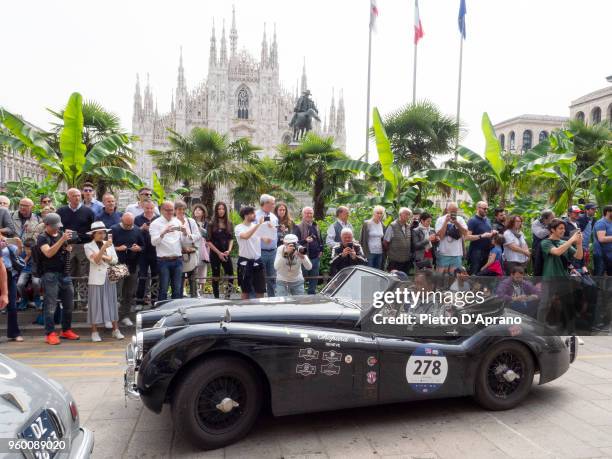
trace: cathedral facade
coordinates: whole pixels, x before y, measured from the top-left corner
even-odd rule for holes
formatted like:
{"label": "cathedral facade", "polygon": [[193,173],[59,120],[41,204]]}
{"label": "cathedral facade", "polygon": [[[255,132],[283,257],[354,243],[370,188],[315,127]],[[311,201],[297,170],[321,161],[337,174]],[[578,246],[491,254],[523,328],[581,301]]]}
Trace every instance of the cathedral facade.
{"label": "cathedral facade", "polygon": [[[168,147],[166,137],[168,128],[187,135],[194,127],[206,127],[228,135],[231,140],[247,136],[252,143],[261,147],[263,156],[275,156],[278,144],[291,142],[292,132],[289,125],[298,94],[286,90],[281,84],[279,78],[279,61],[276,29],[269,41],[264,27],[260,58],[256,59],[245,50],[239,50],[235,14],[233,10],[228,44],[224,23],[218,44],[214,24],[210,40],[208,76],[194,87],[188,87],[183,66],[182,50],[179,60],[177,82],[169,112],[159,113],[150,87],[148,73],[144,93],[137,75],[132,124],[132,132],[140,139],[132,146],[137,153],[136,173],[146,182],[150,182],[154,168],[151,158],[147,152],[152,149],[162,150]],[[337,106],[333,93],[328,113],[324,113],[319,106],[319,116],[327,121],[323,124],[315,122],[312,129],[320,135],[333,136],[338,147],[345,151],[346,139],[344,102],[341,91]],[[305,64],[301,76],[301,91],[307,89]],[[226,195],[217,197],[226,199]]]}

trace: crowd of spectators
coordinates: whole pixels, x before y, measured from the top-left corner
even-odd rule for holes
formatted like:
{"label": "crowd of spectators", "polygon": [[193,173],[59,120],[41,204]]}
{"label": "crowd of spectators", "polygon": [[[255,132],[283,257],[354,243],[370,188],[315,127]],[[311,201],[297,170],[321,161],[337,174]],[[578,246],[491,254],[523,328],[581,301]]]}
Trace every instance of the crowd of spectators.
{"label": "crowd of spectators", "polygon": [[[503,207],[490,211],[487,201],[477,202],[475,214],[465,219],[453,201],[436,220],[429,212],[401,208],[389,225],[384,207],[375,205],[371,217],[362,223],[358,241],[349,220],[351,212],[345,205],[336,208],[336,219],[323,234],[311,207],[303,207],[298,223],[292,220],[288,206],[267,193],[260,196],[259,208],[243,207],[239,211],[241,222],[233,226],[227,204],[217,201],[210,216],[203,204],[187,205],[184,201],[153,203],[151,189],[139,189],[138,201],[119,211],[115,195],[106,192],[98,202],[93,184],[85,183],[81,189],[72,188],[66,191],[67,204],[56,208],[50,197],[44,195],[37,204],[27,198],[20,199],[17,210],[10,212],[10,198],[0,195],[0,308],[6,306],[8,339],[23,342],[17,311],[37,307],[48,344],[59,344],[62,339],[80,339],[72,327],[72,312],[75,299],[74,279],[85,278],[88,284],[87,311],[92,341],[102,341],[98,326],[110,329],[113,338],[123,339],[120,327],[132,327],[135,312],[160,300],[202,296],[209,278],[214,298],[229,298],[239,285],[242,298],[313,294],[322,282],[321,263],[326,245],[331,254],[328,274],[332,276],[345,267],[360,264],[408,275],[424,270],[456,276],[451,288],[460,290],[470,285],[470,276],[510,276],[499,285],[501,294],[528,298],[533,293],[522,279],[528,269],[544,278],[584,275],[592,257],[593,274],[612,276],[612,205],[605,206],[596,220],[597,205],[571,206],[564,219],[558,219],[550,209],[531,222],[532,242],[527,242],[522,215],[508,215]],[[158,279],[158,289],[152,289],[153,280]],[[237,244],[237,257],[231,258]]]}

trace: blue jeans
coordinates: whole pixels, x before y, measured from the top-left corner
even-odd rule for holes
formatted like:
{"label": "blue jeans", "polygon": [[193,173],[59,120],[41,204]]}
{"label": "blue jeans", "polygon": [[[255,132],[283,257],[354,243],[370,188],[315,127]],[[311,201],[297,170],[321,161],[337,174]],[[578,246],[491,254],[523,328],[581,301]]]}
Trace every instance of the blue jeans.
{"label": "blue jeans", "polygon": [[7,312],[7,337],[11,339],[21,336],[21,333],[18,325],[16,297],[17,290],[14,276],[11,274],[11,270],[7,269],[8,297],[8,304],[6,308]]}
{"label": "blue jeans", "polygon": [[376,254],[370,253],[367,258],[368,262],[368,266],[378,269],[382,270],[383,255],[382,253],[378,254]]}
{"label": "blue jeans", "polygon": [[71,329],[74,292],[73,287],[72,278],[62,273],[52,272],[43,273],[42,280],[42,284],[44,291],[44,300],[43,307],[45,322],[45,330],[47,334],[54,332],[54,315],[58,304],[58,298],[62,303],[62,330],[65,331]]}
{"label": "blue jeans", "polygon": [[182,297],[182,258],[180,256],[175,260],[165,260],[158,258],[159,284],[158,300],[162,301],[167,299],[168,289],[170,286],[172,290],[172,299],[177,299]]}
{"label": "blue jeans", "polygon": [[266,289],[268,297],[275,297],[276,271],[274,267],[274,263],[276,255],[276,250],[261,250],[261,259],[264,267],[266,278]]}
{"label": "blue jeans", "polygon": [[[320,258],[310,259],[312,266],[311,270],[306,270],[302,265],[302,272],[304,277],[311,276],[319,276]],[[316,288],[318,283],[318,279],[308,279],[307,281],[308,285],[308,289],[307,294],[316,294]]]}
{"label": "blue jeans", "polygon": [[[139,260],[138,281],[136,296],[136,302],[143,302],[145,296],[148,274],[150,269],[151,279],[158,275],[158,265],[156,257],[152,257],[148,254],[142,254]],[[156,302],[153,294],[151,299],[152,303]]]}
{"label": "blue jeans", "polygon": [[304,281],[288,282],[277,280],[276,290],[277,296],[284,296],[303,295],[305,294],[304,285]]}

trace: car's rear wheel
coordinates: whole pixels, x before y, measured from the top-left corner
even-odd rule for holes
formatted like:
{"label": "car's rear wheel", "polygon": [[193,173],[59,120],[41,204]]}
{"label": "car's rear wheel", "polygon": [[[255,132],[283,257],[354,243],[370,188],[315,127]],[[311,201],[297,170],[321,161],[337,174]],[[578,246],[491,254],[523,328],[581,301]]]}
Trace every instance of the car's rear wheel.
{"label": "car's rear wheel", "polygon": [[212,357],[191,369],[179,384],[172,401],[172,411],[175,428],[196,446],[205,449],[216,449],[235,442],[243,437],[249,432],[258,416],[262,404],[261,385],[256,372],[247,362],[235,357]]}
{"label": "car's rear wheel", "polygon": [[534,374],[534,362],[531,354],[525,346],[516,342],[502,342],[490,349],[485,355],[479,368],[476,380],[475,395],[476,400],[484,407],[491,410],[507,410],[515,407],[526,397],[532,385]]}

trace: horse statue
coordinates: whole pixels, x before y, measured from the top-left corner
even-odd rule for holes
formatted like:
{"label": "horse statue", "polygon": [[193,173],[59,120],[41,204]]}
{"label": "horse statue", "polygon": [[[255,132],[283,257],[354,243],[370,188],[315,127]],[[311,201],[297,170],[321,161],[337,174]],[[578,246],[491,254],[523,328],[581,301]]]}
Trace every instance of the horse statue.
{"label": "horse statue", "polygon": [[307,132],[312,130],[312,119],[320,120],[317,113],[314,109],[310,108],[305,112],[296,113],[295,120],[293,127],[293,141],[297,142],[302,139]]}
{"label": "horse statue", "polygon": [[293,142],[297,142],[302,139],[305,133],[312,130],[312,119],[321,120],[318,116],[318,111],[312,99],[310,99],[310,91],[306,89],[298,100],[295,108],[294,109],[294,114],[289,124],[289,126],[293,128]]}

